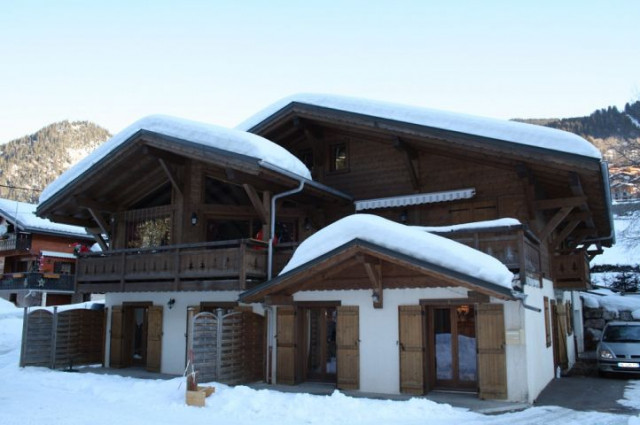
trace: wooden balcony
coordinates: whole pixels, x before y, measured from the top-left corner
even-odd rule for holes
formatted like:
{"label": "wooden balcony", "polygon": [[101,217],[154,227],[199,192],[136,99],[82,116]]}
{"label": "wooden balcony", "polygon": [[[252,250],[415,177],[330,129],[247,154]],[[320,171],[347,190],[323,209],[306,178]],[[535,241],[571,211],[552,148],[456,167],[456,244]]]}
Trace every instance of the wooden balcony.
{"label": "wooden balcony", "polygon": [[557,255],[553,257],[553,264],[555,284],[556,289],[579,290],[585,290],[590,288],[590,276],[589,263],[585,253],[579,251],[579,253],[563,255]]}
{"label": "wooden balcony", "polygon": [[28,272],[20,273],[3,274],[0,284],[0,291],[7,291],[30,290],[55,293],[71,293],[75,292],[75,279],[73,275],[52,273]]}
{"label": "wooden balcony", "polygon": [[438,235],[451,239],[485,253],[499,260],[511,271],[521,275],[521,281],[525,275],[538,280],[545,271],[540,252],[540,244],[537,238],[521,224],[502,228],[470,229],[459,230],[454,232],[442,232]]}
{"label": "wooden balcony", "polygon": [[[115,250],[98,253],[83,254],[78,258],[77,273],[78,291],[83,292],[173,291],[178,290],[243,290],[265,281],[267,276],[267,243],[252,239],[179,245],[144,249]],[[292,251],[277,246],[274,256],[275,271],[282,264],[286,263]]]}
{"label": "wooden balcony", "polygon": [[16,234],[11,232],[5,239],[0,239],[0,252],[13,251],[28,251],[31,247],[31,234],[21,233]]}

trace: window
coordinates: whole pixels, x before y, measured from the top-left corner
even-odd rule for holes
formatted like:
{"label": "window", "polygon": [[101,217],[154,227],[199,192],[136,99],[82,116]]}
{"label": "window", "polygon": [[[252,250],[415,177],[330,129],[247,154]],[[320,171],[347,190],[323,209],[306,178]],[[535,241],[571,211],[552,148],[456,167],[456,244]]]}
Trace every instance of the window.
{"label": "window", "polygon": [[334,172],[341,171],[348,171],[349,167],[347,144],[342,142],[339,144],[335,144],[330,146],[330,171]]}
{"label": "window", "polygon": [[546,340],[546,346],[549,347],[551,346],[551,329],[550,316],[549,301],[548,297],[544,297],[544,313]]}
{"label": "window", "polygon": [[125,243],[127,248],[145,248],[169,245],[171,241],[172,227],[172,215],[171,208],[163,207],[156,207],[147,209],[128,211],[124,214],[125,228]]}

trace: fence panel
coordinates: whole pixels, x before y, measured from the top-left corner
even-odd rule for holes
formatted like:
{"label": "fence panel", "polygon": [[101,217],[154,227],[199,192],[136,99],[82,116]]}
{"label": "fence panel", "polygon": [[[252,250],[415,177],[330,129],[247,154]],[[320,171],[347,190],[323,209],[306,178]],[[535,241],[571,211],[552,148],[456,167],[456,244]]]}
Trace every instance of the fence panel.
{"label": "fence panel", "polygon": [[23,341],[20,366],[44,366],[52,368],[61,367],[71,367],[77,365],[102,363],[104,344],[105,316],[103,311],[98,310],[76,309],[59,312],[55,308],[53,313],[46,310],[37,310],[24,315]]}
{"label": "fence panel", "polygon": [[224,314],[223,310],[219,309],[214,313],[205,312],[194,315],[189,345],[193,353],[194,367],[198,382],[206,382],[215,381],[231,385],[235,385],[257,380],[262,377],[263,351],[262,337],[263,320],[262,316],[249,312],[236,311]]}

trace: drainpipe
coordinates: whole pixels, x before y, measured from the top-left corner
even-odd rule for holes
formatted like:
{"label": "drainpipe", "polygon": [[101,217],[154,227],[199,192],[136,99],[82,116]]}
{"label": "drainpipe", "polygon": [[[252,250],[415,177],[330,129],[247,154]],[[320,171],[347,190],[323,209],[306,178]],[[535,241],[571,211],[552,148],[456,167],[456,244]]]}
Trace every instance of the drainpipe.
{"label": "drainpipe", "polygon": [[514,296],[519,300],[524,308],[532,311],[540,313],[542,310],[539,308],[526,304],[526,299],[528,295],[523,293],[518,293],[514,292]]}
{"label": "drainpipe", "polygon": [[303,190],[305,182],[301,179],[297,188],[284,192],[274,195],[271,199],[270,222],[270,235],[268,245],[268,260],[267,264],[268,270],[268,280],[272,280],[273,260],[273,242],[275,230],[276,205],[276,201],[281,198],[295,194],[300,192]]}

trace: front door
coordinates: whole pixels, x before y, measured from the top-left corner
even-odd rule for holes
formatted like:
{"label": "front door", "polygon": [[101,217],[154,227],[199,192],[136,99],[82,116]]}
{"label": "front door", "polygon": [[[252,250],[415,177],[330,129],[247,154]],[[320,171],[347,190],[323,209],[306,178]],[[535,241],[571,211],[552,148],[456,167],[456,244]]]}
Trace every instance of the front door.
{"label": "front door", "polygon": [[305,359],[303,363],[306,365],[306,378],[309,380],[331,382],[336,382],[337,359],[336,354],[336,324],[337,312],[335,307],[304,308],[306,316],[305,320],[306,324],[307,343],[304,352]]}
{"label": "front door", "polygon": [[477,354],[476,331],[475,308],[473,304],[466,304],[455,306],[429,307],[429,316],[431,324],[428,328],[429,332],[428,339],[428,346],[432,347],[430,355],[430,376],[434,377],[433,383],[435,388],[450,389],[476,389],[478,384],[477,371]]}

